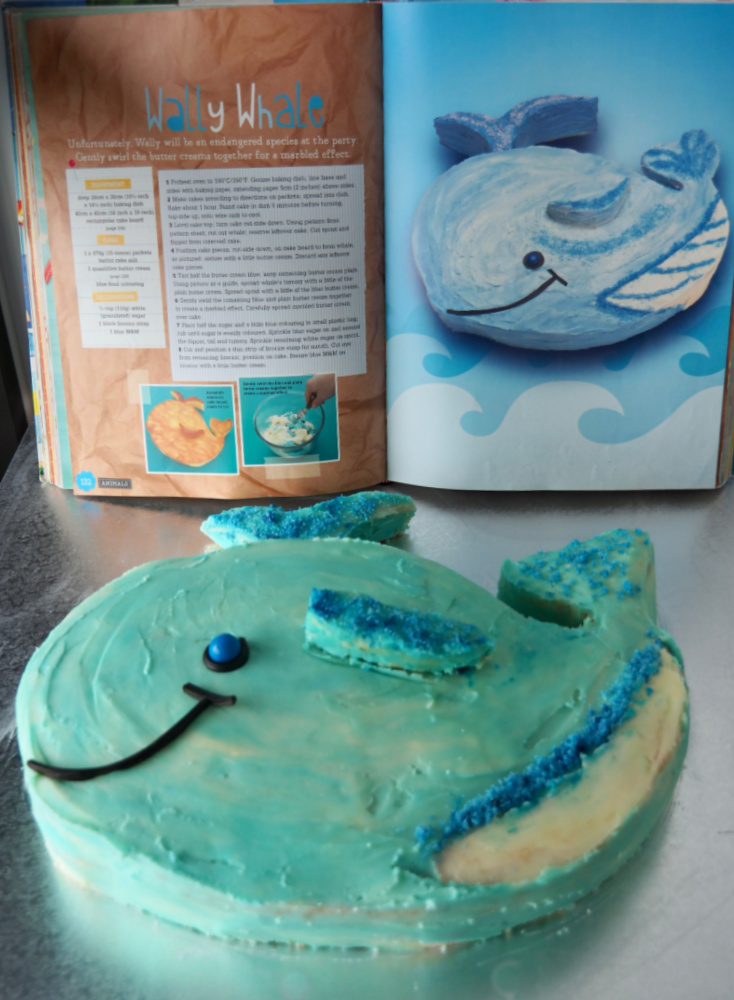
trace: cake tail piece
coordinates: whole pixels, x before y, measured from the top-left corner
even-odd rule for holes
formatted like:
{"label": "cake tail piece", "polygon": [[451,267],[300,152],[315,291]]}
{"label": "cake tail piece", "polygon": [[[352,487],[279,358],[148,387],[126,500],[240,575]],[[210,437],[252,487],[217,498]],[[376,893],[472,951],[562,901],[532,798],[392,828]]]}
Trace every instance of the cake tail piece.
{"label": "cake tail piece", "polygon": [[469,112],[458,112],[436,118],[434,123],[440,142],[447,147],[467,156],[525,147],[596,131],[598,98],[555,95],[541,97],[519,103],[500,118]]}
{"label": "cake tail piece", "polygon": [[348,496],[338,496],[308,507],[286,510],[275,505],[234,508],[211,516],[202,523],[201,531],[223,548],[269,539],[348,538],[380,542],[392,540],[404,532],[416,510],[414,502],[406,495],[376,491],[368,491]]}

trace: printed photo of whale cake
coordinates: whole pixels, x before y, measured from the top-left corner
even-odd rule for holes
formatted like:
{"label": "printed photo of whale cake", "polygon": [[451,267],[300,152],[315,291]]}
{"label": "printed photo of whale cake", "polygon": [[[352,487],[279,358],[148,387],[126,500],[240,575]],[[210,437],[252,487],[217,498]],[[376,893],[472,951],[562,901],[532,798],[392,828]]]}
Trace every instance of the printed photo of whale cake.
{"label": "printed photo of whale cake", "polygon": [[79,605],[49,636],[27,665],[17,696],[18,738],[32,810],[48,850],[61,871],[84,885],[170,921],[218,938],[338,947],[415,948],[484,939],[570,906],[600,885],[638,850],[670,801],[685,755],[688,722],[687,693],[678,649],[656,622],[653,550],[644,532],[620,529],[503,566],[497,598],[452,570],[393,547],[357,539],[268,540],[140,566],[107,585]]}
{"label": "printed photo of whale cake", "polygon": [[614,344],[649,330],[697,302],[703,296],[727,246],[729,215],[713,181],[720,160],[716,142],[702,130],[688,130],[677,140],[650,148],[641,156],[641,172],[630,171],[595,154],[540,144],[597,130],[597,98],[550,96],[522,102],[498,120],[479,113],[452,113],[434,120],[439,141],[467,158],[441,175],[422,198],[413,223],[413,255],[432,307],[448,328],[482,336],[516,347],[566,351]]}

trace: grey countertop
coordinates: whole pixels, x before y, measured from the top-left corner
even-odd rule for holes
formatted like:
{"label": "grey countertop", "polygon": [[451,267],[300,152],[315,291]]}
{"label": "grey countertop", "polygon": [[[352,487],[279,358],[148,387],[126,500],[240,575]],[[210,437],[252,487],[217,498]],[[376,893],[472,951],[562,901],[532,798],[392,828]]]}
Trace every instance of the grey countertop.
{"label": "grey countertop", "polygon": [[569,913],[500,939],[453,951],[400,955],[316,952],[228,945],[174,927],[69,884],[52,870],[28,809],[15,742],[13,699],[20,675],[32,651],[75,604],[124,570],[151,559],[202,552],[208,542],[198,529],[203,518],[223,507],[218,501],[83,499],[37,482],[34,442],[28,434],[0,485],[0,895],[0,995],[6,1000],[210,1000],[325,1000],[429,998],[520,1000],[693,1000],[732,1000],[734,993],[734,803],[734,681],[734,483],[716,492],[566,494],[500,494],[408,489],[419,509],[402,547],[450,566],[494,592],[501,562],[619,526],[646,528],[655,542],[660,623],[674,635],[684,653],[692,703],[691,746],[672,808],[638,856],[596,893]]}

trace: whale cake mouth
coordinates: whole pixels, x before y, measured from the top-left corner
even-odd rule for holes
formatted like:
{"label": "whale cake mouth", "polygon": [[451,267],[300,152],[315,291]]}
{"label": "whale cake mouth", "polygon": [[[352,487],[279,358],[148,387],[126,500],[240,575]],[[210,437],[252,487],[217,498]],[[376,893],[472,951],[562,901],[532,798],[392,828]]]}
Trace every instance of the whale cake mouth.
{"label": "whale cake mouth", "polygon": [[[107,585],[72,611],[28,661],[17,695],[18,738],[31,808],[49,851],[64,872],[118,900],[213,937],[315,946],[405,949],[485,939],[569,906],[596,888],[639,848],[668,804],[681,769],[687,737],[687,694],[677,647],[655,622],[653,550],[644,532],[619,530],[503,565],[497,597],[448,568],[397,548],[359,539],[271,539],[141,566]],[[183,685],[202,707],[180,731]]]}
{"label": "whale cake mouth", "polygon": [[449,309],[445,310],[447,314],[459,316],[477,316],[508,311],[524,304],[536,298],[557,282],[567,287],[569,283],[552,269],[548,267],[548,272],[551,277],[545,281],[533,291],[521,298],[511,303],[505,305],[487,308],[463,310]]}
{"label": "whale cake mouth", "polygon": [[[218,694],[187,681],[182,687],[184,693],[195,699],[196,704],[167,730],[154,738],[151,742],[125,757],[108,763],[89,767],[64,767],[30,759],[25,762],[29,768],[39,774],[61,781],[86,781],[140,765],[162,751],[185,732],[209,706],[223,707],[236,704],[236,696]],[[206,646],[202,658],[207,668],[219,673],[228,673],[243,666],[249,658],[249,647],[244,637],[236,637],[225,633],[217,636]]]}

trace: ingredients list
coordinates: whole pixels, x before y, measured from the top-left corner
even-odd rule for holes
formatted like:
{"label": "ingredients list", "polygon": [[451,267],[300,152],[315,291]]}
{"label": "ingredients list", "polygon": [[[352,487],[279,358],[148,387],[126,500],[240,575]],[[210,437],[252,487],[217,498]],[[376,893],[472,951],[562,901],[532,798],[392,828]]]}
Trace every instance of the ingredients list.
{"label": "ingredients list", "polygon": [[244,376],[270,376],[325,372],[348,376],[366,371],[364,227],[364,181],[362,165],[326,166],[241,168],[159,171],[159,184],[172,370],[174,379],[228,380]]}
{"label": "ingredients list", "polygon": [[120,170],[100,169],[95,170],[71,169],[67,171],[70,219],[82,343],[85,348],[166,348],[152,169],[148,167],[132,168],[126,167]]}

